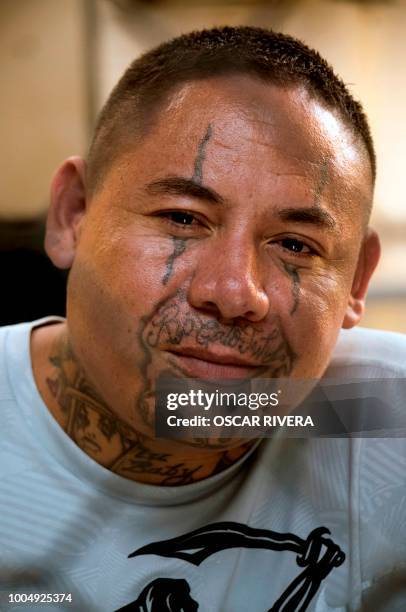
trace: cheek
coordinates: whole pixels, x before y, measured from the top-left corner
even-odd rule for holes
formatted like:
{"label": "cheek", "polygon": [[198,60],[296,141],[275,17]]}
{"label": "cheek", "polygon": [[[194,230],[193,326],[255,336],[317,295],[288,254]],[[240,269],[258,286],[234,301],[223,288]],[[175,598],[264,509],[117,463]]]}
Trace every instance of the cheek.
{"label": "cheek", "polygon": [[[133,227],[127,218],[121,223],[114,226],[106,220],[103,227],[93,224],[91,230],[83,233],[69,277],[67,311],[74,347],[78,355],[87,363],[98,363],[98,369],[103,368],[103,359],[114,360],[114,365],[118,368],[128,368],[128,364],[138,360],[140,351],[136,341],[142,318],[150,313],[158,302],[164,298],[170,290],[162,284],[167,259],[173,249],[171,240],[149,234]],[[115,376],[113,368],[110,376]]]}
{"label": "cheek", "polygon": [[162,283],[166,261],[172,249],[172,242],[168,239],[146,235],[138,230],[131,231],[131,227],[128,223],[126,228],[115,227],[108,232],[104,231],[94,234],[80,245],[73,269],[84,294],[94,293],[89,307],[98,309],[104,304],[109,310],[126,311],[135,315],[144,316],[156,302],[162,299],[163,288]]}
{"label": "cheek", "polygon": [[291,338],[292,345],[299,358],[300,371],[299,376],[319,376],[328,364],[340,330],[348,299],[348,291],[347,284],[341,276],[328,276],[324,275],[316,280],[304,279],[302,284],[299,307],[293,315],[284,317],[287,335]]}

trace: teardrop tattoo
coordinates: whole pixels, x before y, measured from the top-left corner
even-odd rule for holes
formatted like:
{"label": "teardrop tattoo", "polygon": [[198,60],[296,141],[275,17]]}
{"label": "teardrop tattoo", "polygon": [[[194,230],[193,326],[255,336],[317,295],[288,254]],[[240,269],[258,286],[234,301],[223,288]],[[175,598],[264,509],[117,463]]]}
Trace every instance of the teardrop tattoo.
{"label": "teardrop tattoo", "polygon": [[176,259],[178,257],[185,251],[187,239],[179,237],[172,237],[173,243],[173,252],[168,256],[166,263],[166,269],[165,274],[162,280],[162,284],[165,285],[167,284],[169,280],[173,270],[173,266]]}
{"label": "teardrop tattoo", "polygon": [[292,281],[292,287],[293,305],[291,309],[289,314],[292,315],[295,313],[299,305],[300,285],[300,276],[298,271],[298,267],[290,263],[282,261],[283,266],[285,271]]}
{"label": "teardrop tattoo", "polygon": [[[194,164],[194,172],[192,178],[192,180],[199,184],[202,184],[203,176],[203,164],[206,154],[206,147],[212,135],[213,131],[212,124],[209,124],[203,137],[199,143],[197,155]],[[166,270],[162,280],[163,285],[167,284],[172,274],[175,260],[184,253],[188,239],[180,237],[172,237],[173,241],[173,251],[168,257],[166,263]]]}

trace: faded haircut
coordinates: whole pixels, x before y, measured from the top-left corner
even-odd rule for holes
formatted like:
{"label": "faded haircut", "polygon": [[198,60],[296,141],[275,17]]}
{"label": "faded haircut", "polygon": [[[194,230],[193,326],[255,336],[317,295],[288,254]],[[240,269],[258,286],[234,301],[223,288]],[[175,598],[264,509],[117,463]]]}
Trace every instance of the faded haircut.
{"label": "faded haircut", "polygon": [[345,84],[328,63],[319,53],[296,38],[270,30],[254,27],[243,26],[216,28],[193,32],[180,36],[162,44],[139,57],[130,65],[115,87],[100,113],[89,152],[87,181],[89,193],[97,189],[106,171],[117,156],[125,147],[132,146],[146,134],[156,113],[175,88],[190,81],[232,74],[249,75],[281,86],[292,85],[302,85],[330,109],[336,111],[344,122],[363,143],[368,154],[373,180],[376,174],[376,157],[367,118],[360,103],[353,98]]}

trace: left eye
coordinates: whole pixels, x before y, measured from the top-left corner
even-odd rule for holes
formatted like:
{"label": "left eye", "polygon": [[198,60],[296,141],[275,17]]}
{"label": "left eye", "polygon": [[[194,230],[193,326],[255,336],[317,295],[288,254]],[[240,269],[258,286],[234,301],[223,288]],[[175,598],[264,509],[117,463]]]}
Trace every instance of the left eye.
{"label": "left eye", "polygon": [[193,224],[196,220],[195,216],[190,213],[179,211],[173,211],[164,214],[164,216],[171,221],[179,225],[185,226],[189,226]]}
{"label": "left eye", "polygon": [[301,241],[293,238],[286,238],[280,241],[283,248],[294,253],[310,253],[311,249],[307,245]]}

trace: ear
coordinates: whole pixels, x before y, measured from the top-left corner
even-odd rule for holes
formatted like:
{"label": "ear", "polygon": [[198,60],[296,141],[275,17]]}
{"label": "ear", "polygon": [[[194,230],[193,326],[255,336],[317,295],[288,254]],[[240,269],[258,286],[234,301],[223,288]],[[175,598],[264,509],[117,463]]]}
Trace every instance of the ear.
{"label": "ear", "polygon": [[86,211],[85,175],[86,165],[84,160],[79,157],[71,157],[65,161],[55,174],[51,187],[51,201],[47,221],[45,243],[45,250],[56,267],[63,268],[70,268],[73,262],[80,231],[80,226]]}
{"label": "ear", "polygon": [[370,228],[368,228],[362,244],[352,286],[351,292],[342,325],[343,329],[350,329],[359,323],[363,315],[365,308],[365,301],[369,282],[379,260],[381,251],[379,238],[376,232]]}

